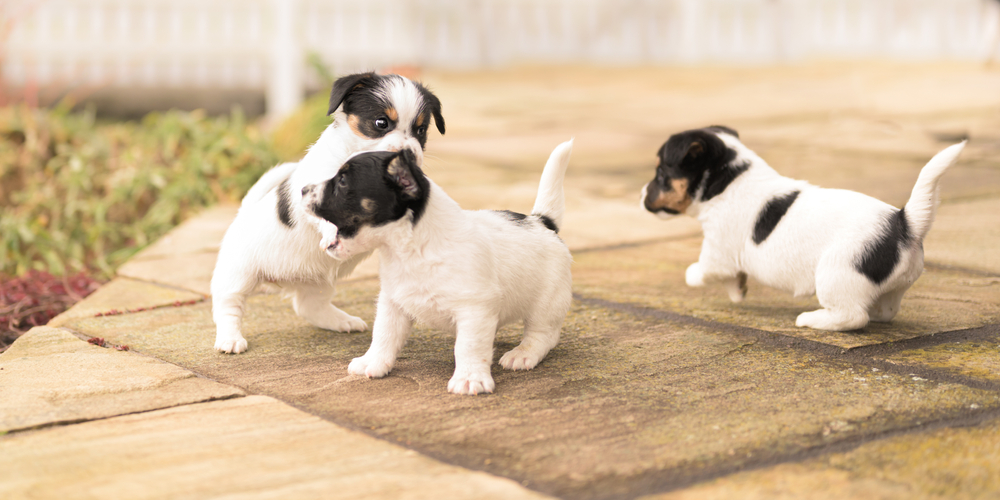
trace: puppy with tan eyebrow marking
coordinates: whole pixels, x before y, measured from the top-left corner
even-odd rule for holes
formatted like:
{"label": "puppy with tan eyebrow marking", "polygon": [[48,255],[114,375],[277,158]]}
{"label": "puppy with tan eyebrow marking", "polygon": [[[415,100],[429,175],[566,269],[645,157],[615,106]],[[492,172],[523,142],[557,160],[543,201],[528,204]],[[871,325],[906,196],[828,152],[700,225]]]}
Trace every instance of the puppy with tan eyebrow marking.
{"label": "puppy with tan eyebrow marking", "polygon": [[276,282],[291,295],[295,312],[315,326],[336,331],[360,331],[367,328],[365,322],[340,310],[331,303],[336,280],[349,274],[370,253],[363,253],[341,262],[331,259],[325,251],[338,233],[331,224],[304,212],[300,202],[304,186],[331,178],[353,153],[372,150],[407,151],[421,162],[429,124],[434,120],[440,133],[444,134],[445,126],[438,98],[423,86],[400,76],[362,73],[340,78],[333,84],[328,111],[335,118],[300,162],[280,164],[263,175],[243,199],[239,212],[223,238],[211,284],[214,320],[217,328],[215,349],[227,353],[241,353],[249,347],[242,331],[247,296],[263,281]]}
{"label": "puppy with tan eyebrow marking", "polygon": [[937,201],[938,180],[957,159],[965,143],[953,145],[934,156],[921,171],[908,203],[900,210],[871,197],[852,191],[822,188],[781,176],[739,141],[737,132],[727,127],[715,126],[675,134],[660,148],[656,177],[642,189],[643,208],[666,219],[684,212],[697,218],[702,224],[704,239],[699,261],[688,267],[685,278],[688,286],[702,286],[714,282],[724,284],[733,303],[744,299],[748,275],[771,287],[789,291],[799,298],[815,294],[824,308],[798,315],[796,326],[838,331],[860,329],[872,321],[888,322],[899,312],[902,296],[923,272],[923,240],[933,222]]}

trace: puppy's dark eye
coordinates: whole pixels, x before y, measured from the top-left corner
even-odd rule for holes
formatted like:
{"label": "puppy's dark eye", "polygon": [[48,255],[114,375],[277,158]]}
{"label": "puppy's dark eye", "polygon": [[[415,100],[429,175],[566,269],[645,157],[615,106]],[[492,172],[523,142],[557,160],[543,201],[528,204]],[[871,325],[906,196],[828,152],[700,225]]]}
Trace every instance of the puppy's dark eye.
{"label": "puppy's dark eye", "polygon": [[417,128],[416,133],[419,135],[423,135],[427,133],[428,127],[425,125]]}
{"label": "puppy's dark eye", "polygon": [[344,189],[347,187],[348,183],[346,177],[343,176],[339,178],[337,182],[336,187],[340,189]]}
{"label": "puppy's dark eye", "polygon": [[374,121],[374,126],[379,129],[384,130],[388,128],[389,126],[389,121],[388,119],[383,117],[384,118],[379,118]]}

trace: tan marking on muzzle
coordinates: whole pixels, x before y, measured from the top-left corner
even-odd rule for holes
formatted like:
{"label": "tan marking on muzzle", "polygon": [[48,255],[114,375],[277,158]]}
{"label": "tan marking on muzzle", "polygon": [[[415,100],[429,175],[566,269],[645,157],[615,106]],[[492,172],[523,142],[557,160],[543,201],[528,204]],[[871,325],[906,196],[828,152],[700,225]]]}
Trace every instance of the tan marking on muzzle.
{"label": "tan marking on muzzle", "polygon": [[377,204],[374,199],[364,198],[361,201],[361,206],[363,210],[370,213],[375,211]]}
{"label": "tan marking on muzzle", "polygon": [[672,189],[668,191],[660,191],[658,197],[646,206],[656,209],[668,208],[683,214],[692,202],[687,190],[689,184],[687,179],[682,178],[680,179],[671,179],[670,184]]}

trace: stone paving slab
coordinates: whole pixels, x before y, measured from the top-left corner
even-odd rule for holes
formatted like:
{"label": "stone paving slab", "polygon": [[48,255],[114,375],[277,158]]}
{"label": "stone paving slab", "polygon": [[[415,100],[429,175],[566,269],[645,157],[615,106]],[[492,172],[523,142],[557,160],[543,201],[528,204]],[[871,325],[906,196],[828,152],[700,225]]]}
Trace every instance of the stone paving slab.
{"label": "stone paving slab", "polygon": [[574,287],[582,295],[621,302],[634,303],[694,316],[808,339],[847,348],[900,340],[954,330],[977,327],[1000,321],[1000,286],[981,276],[954,270],[929,268],[903,298],[901,311],[891,323],[872,323],[857,332],[824,332],[795,326],[795,318],[802,312],[820,308],[816,298],[795,298],[785,292],[769,288],[751,280],[747,297],[741,304],[732,304],[722,287],[691,288],[684,283],[684,273],[688,265],[698,260],[701,238],[688,238],[593,252],[577,252],[574,256]]}
{"label": "stone paving slab", "polygon": [[938,345],[914,349],[903,350],[883,357],[891,362],[912,365],[920,365],[937,368],[960,375],[996,382],[1000,382],[1000,339],[996,337],[992,339],[984,338],[980,339],[951,341]]}
{"label": "stone paving slab", "polygon": [[1000,289],[1000,195],[999,197],[944,204],[939,208],[934,226],[925,241],[925,257],[928,261],[988,273],[991,278],[976,280],[976,286]]}
{"label": "stone paving slab", "polygon": [[[273,295],[256,295],[249,300],[245,331],[251,349],[238,357],[212,352],[213,328],[208,304],[154,310],[130,315],[76,320],[70,327],[85,333],[96,332],[220,381],[288,401],[299,408],[452,463],[505,476],[546,493],[581,498],[612,497],[656,490],[657,481],[702,477],[858,437],[914,426],[919,422],[961,415],[971,407],[1000,408],[1000,393],[902,372],[889,373],[808,349],[782,348],[718,327],[653,319],[577,303],[567,320],[562,341],[539,367],[529,372],[507,372],[495,367],[496,394],[476,398],[449,395],[445,388],[454,366],[452,336],[417,327],[391,376],[376,381],[346,374],[347,363],[367,349],[371,334],[343,334],[314,329],[292,314],[287,304]],[[343,286],[340,307],[371,321],[378,284],[371,279]],[[516,328],[504,328],[498,337],[496,358],[520,340]]]}
{"label": "stone paving slab", "polygon": [[1000,423],[994,420],[962,428],[952,428],[911,434],[868,443],[850,451],[832,454],[800,463],[784,464],[760,470],[738,474],[672,493],[646,496],[642,500],[787,499],[809,498],[818,500],[865,499],[976,499],[995,498],[1000,488]]}
{"label": "stone paving slab", "polygon": [[184,290],[126,278],[118,277],[103,285],[97,290],[50,321],[47,326],[58,327],[73,319],[91,317],[101,314],[142,310],[182,303],[204,300],[204,295]]}
{"label": "stone paving slab", "polygon": [[283,499],[289,498],[510,499],[546,498],[511,481],[441,463],[405,449],[335,425],[267,397],[253,396],[193,405],[0,437],[0,498],[157,499],[200,498]]}
{"label": "stone paving slab", "polygon": [[243,394],[242,390],[198,377],[188,370],[148,357],[89,344],[65,330],[48,327],[36,327],[21,337],[0,356],[0,434],[42,426],[91,420],[200,402],[235,397]]}

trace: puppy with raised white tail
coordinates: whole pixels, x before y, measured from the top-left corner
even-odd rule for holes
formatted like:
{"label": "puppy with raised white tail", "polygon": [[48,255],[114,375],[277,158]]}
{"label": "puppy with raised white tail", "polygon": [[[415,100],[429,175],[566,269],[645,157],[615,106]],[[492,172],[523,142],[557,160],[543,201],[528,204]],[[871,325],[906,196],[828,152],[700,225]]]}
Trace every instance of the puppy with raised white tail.
{"label": "puppy with raised white tail", "polygon": [[796,326],[824,330],[841,331],[861,329],[871,321],[888,322],[899,312],[902,296],[923,272],[923,240],[932,225],[938,200],[938,180],[964,149],[965,142],[948,147],[934,156],[921,171],[908,203],[900,210],[872,197],[848,190],[819,188],[806,182],[783,177],[739,141],[737,132],[727,127],[715,126],[675,134],[660,148],[656,177],[642,189],[642,206],[665,219],[684,212],[697,218],[702,224],[704,239],[699,260],[686,270],[686,284],[697,287],[712,283],[723,283],[733,303],[744,300],[748,275],[769,286],[791,292],[798,297],[816,295],[823,308],[798,315]]}
{"label": "puppy with raised white tail", "polygon": [[340,310],[331,303],[336,279],[349,274],[369,253],[358,253],[342,262],[331,259],[325,251],[336,235],[336,227],[303,211],[300,204],[302,187],[332,177],[351,154],[371,150],[405,150],[419,160],[426,142],[428,128],[433,118],[440,133],[445,131],[439,99],[425,88],[401,76],[364,73],[341,77],[333,84],[328,110],[335,118],[300,162],[280,164],[263,175],[243,199],[239,212],[223,238],[211,283],[213,318],[217,328],[215,349],[227,353],[241,353],[248,347],[241,330],[248,295],[263,281],[275,282],[292,295],[294,312],[315,326],[333,331],[361,331],[367,328],[365,322]]}
{"label": "puppy with raised white tail", "polygon": [[455,333],[455,371],[447,386],[451,393],[474,395],[495,390],[490,370],[496,331],[506,324],[523,320],[524,332],[522,343],[502,356],[498,363],[508,370],[533,369],[558,342],[562,324],[572,300],[571,253],[557,234],[564,210],[563,179],[572,148],[572,140],[556,147],[544,168],[535,205],[530,216],[509,211],[465,211],[422,172],[415,158],[408,151],[364,153],[352,157],[331,180],[304,188],[304,207],[339,228],[330,254],[345,262],[378,248],[379,252],[381,290],[378,298],[372,344],[366,353],[350,362],[348,372],[378,379],[389,373],[416,320],[433,327]]}

